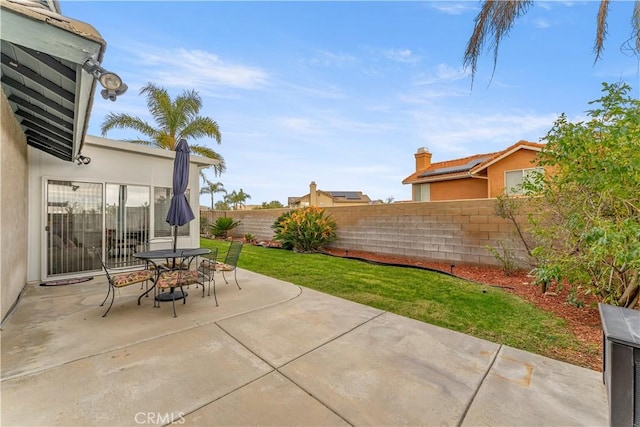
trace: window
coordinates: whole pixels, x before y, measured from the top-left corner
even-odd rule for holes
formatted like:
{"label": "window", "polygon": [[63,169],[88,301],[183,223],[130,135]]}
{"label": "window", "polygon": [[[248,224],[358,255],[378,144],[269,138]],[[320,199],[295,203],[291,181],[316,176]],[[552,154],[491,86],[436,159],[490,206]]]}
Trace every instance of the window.
{"label": "window", "polygon": [[533,169],[528,169],[509,171],[505,172],[505,194],[523,194],[523,186],[525,182],[530,182],[539,174],[543,174],[544,172],[542,168],[531,168]]}
{"label": "window", "polygon": [[[154,237],[172,237],[172,228],[166,220],[170,206],[172,194],[172,189],[168,187],[154,187]],[[190,236],[190,222],[178,228],[177,236]],[[190,192],[188,188],[185,193],[187,199],[190,199]]]}
{"label": "window", "polygon": [[106,183],[105,210],[106,254],[110,257],[129,257],[135,252],[147,249],[149,234],[149,211],[150,191],[149,187],[132,185]]}
{"label": "window", "polygon": [[428,183],[424,184],[419,184],[413,185],[413,200],[416,201],[430,201],[430,185],[431,184]]}

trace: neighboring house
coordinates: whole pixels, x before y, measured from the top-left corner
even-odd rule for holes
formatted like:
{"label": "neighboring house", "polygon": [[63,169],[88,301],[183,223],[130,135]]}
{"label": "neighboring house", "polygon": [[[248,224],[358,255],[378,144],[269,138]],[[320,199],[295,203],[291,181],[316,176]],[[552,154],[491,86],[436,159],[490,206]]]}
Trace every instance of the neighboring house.
{"label": "neighboring house", "polygon": [[296,208],[312,206],[322,207],[335,206],[350,206],[371,204],[370,198],[359,191],[326,191],[318,190],[315,181],[312,181],[310,185],[310,192],[302,197],[288,197],[288,206],[292,208]]}
{"label": "neighboring house", "polygon": [[531,171],[540,170],[536,165],[537,155],[545,145],[522,140],[502,151],[492,153],[475,155],[453,160],[431,163],[432,154],[425,148],[419,148],[415,155],[416,171],[401,182],[412,185],[412,201],[436,201],[489,198],[494,198],[504,194],[516,194],[520,192],[521,185]]}
{"label": "neighboring house", "polygon": [[[92,26],[61,15],[57,0],[11,2],[0,0],[1,49],[2,53],[1,71],[2,93],[0,97],[0,319],[4,320],[28,282],[38,282],[49,279],[102,274],[93,249],[107,256],[127,253],[144,245],[154,248],[169,247],[171,240],[170,231],[163,217],[172,184],[174,152],[100,138],[86,136],[98,76],[90,73],[103,59],[106,43]],[[191,205],[197,207],[199,202],[199,168],[214,165],[214,160],[191,156],[189,194]],[[179,230],[178,246],[199,246],[198,209],[193,209],[196,219]],[[95,102],[111,102],[98,97]]]}

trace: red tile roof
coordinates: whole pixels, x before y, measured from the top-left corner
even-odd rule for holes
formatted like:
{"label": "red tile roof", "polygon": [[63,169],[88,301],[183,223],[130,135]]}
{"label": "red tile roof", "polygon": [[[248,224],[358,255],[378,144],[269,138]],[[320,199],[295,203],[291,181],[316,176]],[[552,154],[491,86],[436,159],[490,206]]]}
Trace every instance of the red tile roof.
{"label": "red tile roof", "polygon": [[545,144],[535,143],[523,140],[521,140],[502,151],[484,154],[478,154],[457,159],[432,163],[429,168],[415,172],[402,181],[403,184],[423,183],[430,182],[466,178],[483,170],[490,165],[520,149],[532,149],[539,152]]}

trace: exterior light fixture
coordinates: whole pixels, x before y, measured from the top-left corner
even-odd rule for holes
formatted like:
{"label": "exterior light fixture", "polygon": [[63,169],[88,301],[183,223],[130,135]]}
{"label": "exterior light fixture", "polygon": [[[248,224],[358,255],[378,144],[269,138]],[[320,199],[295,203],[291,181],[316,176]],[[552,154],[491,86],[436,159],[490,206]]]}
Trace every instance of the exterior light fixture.
{"label": "exterior light fixture", "polygon": [[123,94],[127,91],[128,87],[117,74],[104,69],[98,61],[93,58],[89,58],[83,66],[83,69],[97,79],[104,88],[101,92],[102,98],[115,101],[118,96]]}
{"label": "exterior light fixture", "polygon": [[76,160],[77,165],[87,165],[91,162],[91,158],[86,156],[80,155],[78,155],[75,160]]}

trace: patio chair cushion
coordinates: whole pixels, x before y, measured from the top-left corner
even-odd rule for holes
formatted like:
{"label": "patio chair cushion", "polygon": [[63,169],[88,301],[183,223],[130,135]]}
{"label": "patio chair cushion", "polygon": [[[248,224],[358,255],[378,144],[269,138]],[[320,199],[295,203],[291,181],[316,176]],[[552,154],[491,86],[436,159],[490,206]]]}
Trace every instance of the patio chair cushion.
{"label": "patio chair cushion", "polygon": [[221,271],[233,271],[235,268],[236,267],[228,264],[217,262],[215,268],[216,270]]}
{"label": "patio chair cushion", "polygon": [[206,272],[212,272],[216,271],[216,267],[217,263],[212,261],[208,259],[203,259],[200,264],[200,268]]}
{"label": "patio chair cushion", "polygon": [[199,283],[199,272],[195,270],[172,270],[161,273],[157,283],[157,288],[173,288],[182,286],[186,286],[192,284]]}
{"label": "patio chair cushion", "polygon": [[122,287],[142,282],[153,279],[154,273],[149,270],[146,269],[142,270],[138,270],[130,272],[116,274],[112,276],[112,282],[114,287]]}

